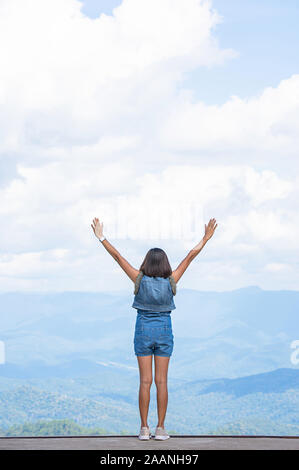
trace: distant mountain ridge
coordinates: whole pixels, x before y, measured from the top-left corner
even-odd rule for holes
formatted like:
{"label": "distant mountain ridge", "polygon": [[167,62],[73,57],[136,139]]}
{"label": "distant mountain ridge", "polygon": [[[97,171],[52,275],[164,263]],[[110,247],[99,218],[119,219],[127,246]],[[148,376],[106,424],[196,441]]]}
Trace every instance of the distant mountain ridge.
{"label": "distant mountain ridge", "polygon": [[[171,374],[178,379],[187,380],[224,377],[233,378],[260,373],[280,368],[292,368],[290,344],[294,340],[299,339],[298,317],[299,305],[299,291],[266,291],[255,285],[225,292],[205,292],[182,288],[178,286],[178,291],[175,298],[176,308],[171,314],[174,337],[174,350],[171,362]],[[134,353],[133,341],[136,311],[131,308],[133,293],[107,293],[63,292],[59,293],[8,293],[0,295],[0,338],[5,344],[7,365],[3,372],[23,376],[43,376],[51,373],[50,366],[55,367],[63,373],[63,364],[72,364],[73,373],[84,374],[82,361],[86,360],[86,367],[98,370],[99,363],[121,363],[127,367],[138,367]]]}
{"label": "distant mountain ridge", "polygon": [[237,397],[254,393],[280,393],[290,389],[299,391],[299,369],[292,369],[282,368],[270,372],[252,375],[235,379],[219,379],[214,383],[209,386],[199,393],[222,392],[228,394],[232,394]]}
{"label": "distant mountain ridge", "polygon": [[[179,434],[240,434],[299,435],[299,370],[289,369],[279,369],[270,372],[233,379],[200,380],[178,384],[170,381],[167,420],[168,428]],[[45,420],[49,422],[49,427],[42,425],[46,433],[61,428],[60,423],[55,424],[55,420],[72,420],[76,425],[90,428],[104,428],[106,433],[120,433],[135,434],[139,424],[138,399],[138,376],[123,377],[123,385],[116,377],[108,384],[106,378],[98,374],[74,378],[57,378],[31,379],[29,384],[26,380],[13,383],[13,379],[0,378],[0,391],[3,380],[9,380],[9,388],[0,392],[0,427],[5,435],[8,428],[13,433],[28,432],[28,427],[33,432],[40,433],[40,422]],[[151,426],[156,422],[157,416],[155,397],[155,387],[151,391],[152,398],[150,406],[149,419]],[[65,431],[75,429],[76,433],[80,433],[80,429],[70,425]]]}

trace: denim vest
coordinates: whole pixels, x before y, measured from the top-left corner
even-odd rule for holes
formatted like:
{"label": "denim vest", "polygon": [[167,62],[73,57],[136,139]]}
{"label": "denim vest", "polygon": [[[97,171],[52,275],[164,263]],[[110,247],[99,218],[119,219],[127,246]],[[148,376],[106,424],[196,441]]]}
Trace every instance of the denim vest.
{"label": "denim vest", "polygon": [[[157,277],[152,277],[145,275],[143,275],[140,282],[138,292],[135,294],[134,299],[132,306],[133,308],[138,309],[151,311],[158,312],[168,312],[176,308],[173,298],[174,294],[172,288],[169,278]],[[137,290],[135,285],[135,292]],[[171,281],[174,283],[174,280]]]}

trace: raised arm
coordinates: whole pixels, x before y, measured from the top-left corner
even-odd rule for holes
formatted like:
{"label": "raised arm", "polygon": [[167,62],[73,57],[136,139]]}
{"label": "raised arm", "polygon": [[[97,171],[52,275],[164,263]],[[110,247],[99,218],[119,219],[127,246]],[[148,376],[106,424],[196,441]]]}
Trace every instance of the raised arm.
{"label": "raised arm", "polygon": [[[139,271],[130,265],[130,264],[106,238],[101,242],[101,243],[110,254],[117,262],[120,266],[125,272],[131,280],[135,283]],[[91,226],[93,230],[96,237],[100,239],[103,235],[103,222],[99,222],[99,218],[94,218]]]}
{"label": "raised arm", "polygon": [[190,251],[175,270],[171,273],[175,281],[177,283],[190,264],[193,259],[197,256],[207,242],[213,235],[216,228],[218,224],[216,224],[216,219],[212,218],[209,222],[207,226],[205,223],[205,234],[201,241],[192,249]]}

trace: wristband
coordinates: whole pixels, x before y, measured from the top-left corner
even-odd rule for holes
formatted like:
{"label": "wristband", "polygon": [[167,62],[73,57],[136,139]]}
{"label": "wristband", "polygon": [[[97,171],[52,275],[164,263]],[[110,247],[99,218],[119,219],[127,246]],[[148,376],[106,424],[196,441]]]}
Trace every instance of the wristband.
{"label": "wristband", "polygon": [[103,235],[103,236],[99,238],[100,243],[101,242],[107,238]]}

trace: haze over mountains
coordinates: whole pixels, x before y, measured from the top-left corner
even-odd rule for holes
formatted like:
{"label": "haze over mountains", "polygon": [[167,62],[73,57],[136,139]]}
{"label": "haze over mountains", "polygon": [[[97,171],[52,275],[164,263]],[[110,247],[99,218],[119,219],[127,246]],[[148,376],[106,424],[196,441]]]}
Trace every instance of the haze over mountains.
{"label": "haze over mountains", "polygon": [[[46,294],[26,294],[16,293],[1,294],[0,310],[1,326],[0,338],[5,344],[6,362],[0,365],[0,433],[12,435],[34,429],[42,429],[47,432],[47,424],[39,424],[41,420],[70,420],[89,429],[100,428],[106,433],[134,433],[139,425],[138,402],[139,373],[133,347],[133,340],[136,311],[131,308],[133,295],[121,292],[103,293],[70,292]],[[169,391],[168,426],[174,432],[192,434],[272,434],[299,435],[299,366],[291,362],[291,343],[299,337],[298,319],[299,293],[295,291],[265,291],[255,286],[227,292],[203,292],[182,288],[174,299],[177,307],[172,313],[174,337],[174,351],[169,368]],[[153,385],[151,394],[150,421],[156,421],[155,389]],[[74,425],[68,421],[60,426],[71,433]]]}
{"label": "haze over mountains", "polygon": [[[136,434],[139,427],[138,394],[138,376],[132,372],[119,376],[114,368],[107,367],[107,375],[97,374],[71,378],[54,377],[19,380],[0,377],[0,417],[0,435],[47,435],[54,432],[53,421],[60,420],[63,434],[71,434],[75,431],[72,422],[87,429],[80,431],[84,434],[96,428],[103,434]],[[185,382],[174,379],[169,380],[169,399],[167,417],[167,427],[172,433],[187,434],[235,434],[258,435],[299,435],[299,370],[291,369],[279,369],[275,371],[234,379],[199,380],[191,382]],[[149,422],[152,428],[157,422],[156,391],[154,385],[151,390]]]}
{"label": "haze over mountains", "polygon": [[[282,367],[293,367],[290,358],[292,352],[291,342],[299,338],[299,293],[295,291],[265,291],[255,286],[227,292],[203,292],[186,289],[180,290],[175,299],[177,308],[172,312],[172,319],[175,345],[171,365],[171,375],[186,380],[205,378],[235,377],[273,370]],[[133,340],[136,311],[131,308],[133,295],[125,293],[94,293],[66,292],[65,293],[41,294],[6,293],[0,296],[0,312],[1,318],[0,339],[5,342],[6,362],[6,370],[18,366],[19,373],[30,374],[39,369],[49,370],[46,366],[64,367],[66,373],[69,362],[70,373],[84,373],[85,367],[98,367],[99,363],[115,364],[115,368],[137,367],[133,346]]]}

